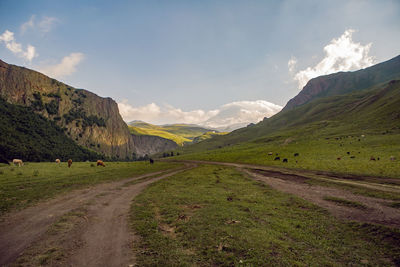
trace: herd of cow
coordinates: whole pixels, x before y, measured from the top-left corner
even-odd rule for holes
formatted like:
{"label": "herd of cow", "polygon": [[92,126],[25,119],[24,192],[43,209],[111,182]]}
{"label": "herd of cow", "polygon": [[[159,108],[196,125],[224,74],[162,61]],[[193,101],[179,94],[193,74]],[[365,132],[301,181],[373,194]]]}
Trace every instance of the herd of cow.
{"label": "herd of cow", "polygon": [[[13,161],[12,161],[14,165],[18,165],[20,167],[24,165],[23,161],[20,159],[13,159]],[[97,160],[97,166],[101,166],[105,167],[105,163],[101,160]],[[69,169],[72,165],[72,159],[70,159],[67,161]],[[60,159],[56,159],[55,162],[60,165],[61,161]],[[150,164],[154,164],[154,160],[150,158],[149,160]]]}

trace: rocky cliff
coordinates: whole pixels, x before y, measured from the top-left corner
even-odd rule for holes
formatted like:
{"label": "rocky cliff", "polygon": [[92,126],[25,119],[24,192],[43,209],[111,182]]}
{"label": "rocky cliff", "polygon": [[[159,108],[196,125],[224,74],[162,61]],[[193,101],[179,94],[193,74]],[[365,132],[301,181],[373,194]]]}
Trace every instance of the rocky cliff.
{"label": "rocky cliff", "polygon": [[[157,141],[154,139],[139,142],[131,135],[127,126],[120,116],[116,102],[110,98],[102,98],[91,92],[81,89],[76,89],[70,86],[48,77],[40,73],[29,69],[8,64],[0,60],[0,96],[10,103],[31,107],[38,113],[47,118],[56,122],[66,133],[70,138],[80,145],[84,146],[108,156],[120,159],[132,158],[134,154],[138,155],[151,154],[150,152],[161,152],[154,143],[160,144],[159,149],[163,149],[162,140]],[[135,142],[141,145],[136,147]],[[148,145],[149,149],[145,149]]]}
{"label": "rocky cliff", "polygon": [[160,137],[156,136],[142,135],[132,135],[133,140],[135,147],[137,155],[141,156],[146,154],[149,155],[164,151],[173,150],[177,148],[179,146],[174,141]]}
{"label": "rocky cliff", "polygon": [[328,96],[341,95],[356,91],[364,90],[383,83],[400,78],[400,55],[390,60],[361,70],[353,72],[341,72],[318,77],[310,80],[298,95],[291,99],[285,106],[282,111],[293,109],[293,108],[307,103],[315,99]]}

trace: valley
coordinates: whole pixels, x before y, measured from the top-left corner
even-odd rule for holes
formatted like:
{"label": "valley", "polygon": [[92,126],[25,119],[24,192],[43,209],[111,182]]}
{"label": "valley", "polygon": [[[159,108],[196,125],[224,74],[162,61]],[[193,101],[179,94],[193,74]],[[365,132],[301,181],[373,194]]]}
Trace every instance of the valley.
{"label": "valley", "polygon": [[[400,266],[400,55],[379,63],[369,54],[372,43],[354,43],[351,37],[355,30],[347,28],[341,37],[332,39],[323,49],[325,57],[318,62],[319,55],[310,43],[322,35],[308,24],[303,28],[312,33],[290,40],[288,36],[273,45],[270,51],[246,47],[245,43],[264,37],[250,22],[250,17],[239,21],[241,26],[220,31],[213,19],[187,23],[187,7],[179,7],[157,14],[155,5],[150,8],[151,18],[147,20],[135,12],[142,7],[137,6],[127,16],[137,22],[129,25],[123,17],[113,18],[112,34],[106,35],[114,42],[110,46],[102,31],[100,40],[90,38],[90,53],[73,52],[54,65],[52,59],[33,60],[39,56],[34,47],[16,42],[33,36],[52,41],[50,25],[63,27],[67,20],[34,15],[19,27],[19,34],[6,30],[0,37],[0,44],[24,62],[21,67],[0,60],[0,266],[375,266]],[[90,24],[86,19],[75,23],[86,32],[75,39],[79,41],[99,28],[108,31],[98,8],[89,5],[82,14],[95,17]],[[208,12],[206,17],[223,18],[231,24],[238,18],[220,3],[222,13]],[[184,27],[170,36],[164,27],[171,10],[174,28]],[[157,21],[157,29],[137,31],[133,42],[127,33],[145,25],[151,29],[151,22]],[[194,31],[196,39],[183,38],[194,25],[205,25],[203,31]],[[215,50],[210,40],[223,36],[223,48]],[[280,35],[273,32],[272,38],[261,43],[267,45]],[[301,60],[286,51],[306,54]],[[305,10],[297,8],[290,17],[296,17]],[[381,58],[385,47],[373,51]],[[107,10],[121,9],[114,2]],[[121,28],[125,29],[123,35],[113,36]],[[285,4],[277,14],[289,11]],[[207,45],[192,50],[199,42]],[[94,91],[79,89],[91,85]],[[101,96],[105,92],[117,100]],[[64,45],[77,44],[70,39]],[[74,79],[66,78],[76,71]],[[294,44],[304,50],[294,50]],[[254,31],[253,39],[246,36]],[[267,95],[274,103],[264,100]],[[48,48],[50,54],[58,52]]]}

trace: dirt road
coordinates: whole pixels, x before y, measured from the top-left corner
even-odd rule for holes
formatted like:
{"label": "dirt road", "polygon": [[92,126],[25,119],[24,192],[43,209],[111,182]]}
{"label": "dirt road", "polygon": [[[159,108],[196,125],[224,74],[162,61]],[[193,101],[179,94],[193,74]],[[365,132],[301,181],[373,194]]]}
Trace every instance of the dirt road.
{"label": "dirt road", "polygon": [[[311,185],[305,182],[308,178],[302,175],[301,171],[291,173],[287,173],[265,166],[246,164],[222,162],[194,161],[185,160],[180,162],[203,164],[212,164],[235,167],[257,180],[265,183],[277,190],[298,196],[328,210],[330,213],[339,218],[349,220],[353,220],[361,222],[376,223],[396,228],[400,228],[400,210],[389,206],[394,201],[363,196],[358,194],[354,194],[347,190],[339,188],[315,185]],[[400,193],[400,187],[398,186],[400,179],[390,178],[379,178],[371,177],[351,176],[342,178],[336,175],[331,178],[324,176],[316,176],[312,173],[313,179],[324,181],[335,181],[335,183],[340,183],[387,192]],[[367,208],[363,209],[359,209],[352,207],[347,207],[325,199],[327,197],[335,197],[363,204]],[[375,180],[381,182],[376,184]],[[309,172],[303,172],[309,175]]]}
{"label": "dirt road", "polygon": [[[195,166],[187,164],[184,169],[151,173],[137,177],[116,182],[102,184],[81,190],[77,190],[57,198],[20,211],[11,213],[5,216],[0,224],[0,266],[13,264],[18,258],[18,264],[34,266],[31,260],[36,259],[41,264],[72,266],[127,266],[134,262],[131,248],[133,237],[127,224],[131,200],[143,190],[149,184]],[[71,216],[77,212],[78,216]],[[29,262],[23,258],[30,258]]]}

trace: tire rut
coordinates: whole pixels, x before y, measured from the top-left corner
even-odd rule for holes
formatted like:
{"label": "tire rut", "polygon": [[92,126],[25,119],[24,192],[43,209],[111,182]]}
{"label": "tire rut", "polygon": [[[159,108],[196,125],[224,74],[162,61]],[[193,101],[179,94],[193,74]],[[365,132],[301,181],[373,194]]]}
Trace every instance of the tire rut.
{"label": "tire rut", "polygon": [[[64,214],[83,207],[88,210],[88,224],[84,227],[85,231],[81,231],[84,241],[83,251],[74,251],[74,254],[92,260],[82,263],[78,256],[67,260],[71,265],[90,266],[118,266],[109,259],[119,257],[126,261],[127,250],[117,246],[130,241],[127,225],[127,217],[131,200],[149,184],[193,167],[195,164],[185,164],[185,168],[150,173],[131,178],[109,183],[100,184],[87,188],[73,191],[69,193],[25,209],[4,215],[0,224],[0,266],[12,264],[28,248],[38,242],[42,242],[50,226],[59,220]],[[90,246],[94,246],[94,250],[84,250]],[[138,183],[129,185],[128,183],[137,180]],[[112,264],[101,264],[101,260]],[[146,177],[151,179],[143,181]],[[90,239],[90,235],[95,236]]]}

